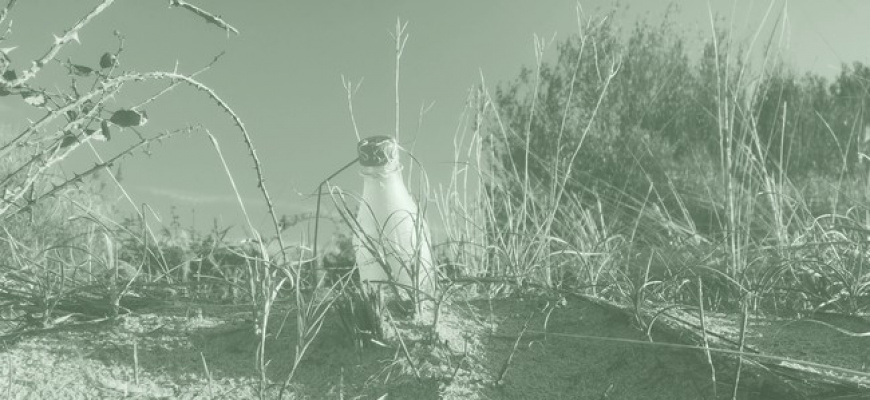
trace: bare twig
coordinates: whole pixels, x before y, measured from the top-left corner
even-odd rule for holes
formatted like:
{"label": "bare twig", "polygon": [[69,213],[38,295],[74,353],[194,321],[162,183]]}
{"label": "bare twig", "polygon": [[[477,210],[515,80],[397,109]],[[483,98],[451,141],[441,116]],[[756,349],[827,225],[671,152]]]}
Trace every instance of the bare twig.
{"label": "bare twig", "polygon": [[170,0],[170,7],[181,7],[188,10],[201,17],[208,23],[213,24],[227,31],[228,35],[230,31],[238,36],[239,31],[221,18],[203,9],[182,0]]}
{"label": "bare twig", "polygon": [[341,76],[343,86],[347,93],[347,100],[349,112],[356,137],[357,141],[361,141],[361,138],[355,118],[353,107],[353,95],[355,95],[359,88],[362,83],[363,79],[361,79],[354,87],[353,82],[346,79],[344,75]]}

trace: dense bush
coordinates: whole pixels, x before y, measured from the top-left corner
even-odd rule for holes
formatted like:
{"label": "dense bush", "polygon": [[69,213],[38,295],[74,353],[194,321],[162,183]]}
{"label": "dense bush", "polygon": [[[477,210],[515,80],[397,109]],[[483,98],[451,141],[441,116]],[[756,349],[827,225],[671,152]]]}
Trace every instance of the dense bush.
{"label": "dense bush", "polygon": [[[701,54],[688,54],[686,33],[676,31],[668,14],[657,26],[641,20],[623,41],[612,14],[583,40],[573,36],[558,45],[558,61],[541,64],[539,71],[524,69],[517,80],[500,86],[495,98],[506,135],[496,123],[490,124],[493,159],[500,187],[518,194],[526,165],[535,187],[550,187],[573,146],[583,141],[567,183],[569,192],[596,193],[615,205],[643,198],[662,204],[670,213],[679,214],[683,206],[711,232],[722,210],[716,191],[722,171],[723,145],[718,126],[723,117],[717,114],[720,100],[717,84],[738,107],[733,112],[734,141],[730,143],[733,153],[739,152],[741,146],[751,148],[762,158],[769,174],[782,172],[797,182],[821,175],[837,182],[843,174],[854,177],[868,174],[859,156],[865,149],[866,108],[870,85],[870,68],[858,62],[845,66],[832,84],[814,72],[799,76],[782,64],[757,74],[758,84],[750,92],[747,77],[733,76],[733,82],[717,81],[717,68],[739,70],[744,64],[727,65],[723,54],[732,46],[725,31],[703,45]],[[607,66],[615,60],[621,63],[600,104],[598,100]],[[754,131],[763,147],[755,151]],[[624,207],[614,215],[625,215]],[[628,214],[629,223],[637,215]]]}
{"label": "dense bush", "polygon": [[[763,69],[743,56],[752,53],[723,29],[714,28],[715,36],[690,47],[686,33],[675,30],[668,14],[660,24],[639,21],[628,33],[618,30],[613,13],[584,23],[583,35],[558,43],[556,61],[525,69],[515,81],[501,84],[492,100],[494,110],[484,127],[488,174],[483,183],[490,217],[484,222],[488,243],[495,243],[490,264],[506,264],[523,278],[552,286],[568,283],[636,302],[652,295],[664,300],[736,309],[751,295],[772,309],[834,307],[852,311],[865,307],[854,303],[864,292],[868,277],[858,272],[862,263],[850,262],[834,269],[861,247],[853,232],[867,229],[868,148],[870,129],[866,116],[870,91],[870,68],[858,62],[845,66],[832,81],[812,72],[798,74],[769,54]],[[695,280],[703,281],[705,299],[697,299]],[[566,273],[554,274],[555,262],[569,266]],[[837,292],[847,293],[832,302],[826,302]]]}

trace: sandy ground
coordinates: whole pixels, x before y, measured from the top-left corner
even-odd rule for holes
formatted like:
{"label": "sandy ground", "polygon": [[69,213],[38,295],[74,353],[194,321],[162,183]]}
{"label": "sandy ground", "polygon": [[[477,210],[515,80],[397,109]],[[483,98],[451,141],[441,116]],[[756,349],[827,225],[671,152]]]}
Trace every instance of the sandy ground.
{"label": "sandy ground", "polygon": [[[714,385],[719,398],[729,398],[734,384],[725,371],[735,368],[723,362],[715,386],[703,352],[637,343],[599,340],[595,337],[647,341],[630,317],[584,300],[537,296],[486,301],[456,302],[446,307],[438,327],[438,343],[425,340],[427,325],[400,321],[398,333],[403,339],[404,347],[394,339],[386,347],[354,348],[336,316],[330,315],[316,341],[310,347],[285,398],[308,399],[714,399]],[[119,321],[44,333],[7,341],[0,359],[0,398],[44,399],[140,398],[145,399],[257,399],[259,379],[255,363],[256,341],[244,306],[207,306],[179,306],[124,317]],[[786,356],[807,356],[838,365],[859,365],[870,360],[866,337],[838,337],[819,324],[759,324],[761,333],[753,335],[752,344]],[[295,313],[284,319],[287,309],[278,309],[267,344],[268,378],[277,384],[266,389],[267,397],[273,399],[292,365],[295,342]],[[740,399],[788,399],[765,382],[748,376],[741,382]],[[834,354],[829,350],[836,346],[855,346],[852,350]],[[679,341],[658,333],[656,341]],[[829,341],[814,340],[806,333],[817,329],[816,336]]]}

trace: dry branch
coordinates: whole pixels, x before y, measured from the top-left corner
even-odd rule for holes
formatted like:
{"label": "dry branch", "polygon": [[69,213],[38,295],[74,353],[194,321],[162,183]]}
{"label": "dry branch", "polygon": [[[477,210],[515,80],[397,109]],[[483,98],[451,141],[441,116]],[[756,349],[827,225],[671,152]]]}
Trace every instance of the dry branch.
{"label": "dry branch", "polygon": [[34,204],[42,200],[55,194],[59,191],[75,183],[81,182],[84,178],[111,167],[119,160],[132,154],[133,152],[142,147],[175,135],[179,133],[192,131],[195,127],[187,127],[171,131],[167,131],[160,134],[153,138],[141,140],[135,144],[130,146],[122,152],[107,160],[96,164],[84,172],[75,174],[73,177],[60,184],[55,185],[47,192],[38,196],[35,199],[29,200],[26,206],[16,211],[3,216],[7,218],[17,213],[28,209]]}
{"label": "dry branch", "polygon": [[213,24],[221,28],[225,29],[228,33],[231,32],[238,35],[239,31],[234,27],[229,24],[220,17],[206,11],[194,5],[181,0],[170,0],[170,7],[181,7],[190,11],[206,20],[207,23]]}
{"label": "dry branch", "polygon": [[40,71],[49,61],[53,60],[63,47],[71,41],[80,42],[78,34],[81,29],[113,3],[115,0],[105,0],[89,13],[81,19],[61,36],[54,36],[54,42],[48,51],[40,58],[34,61],[30,69],[23,72],[21,76],[13,81],[8,83],[8,86],[13,87],[21,86],[29,80],[36,76]]}

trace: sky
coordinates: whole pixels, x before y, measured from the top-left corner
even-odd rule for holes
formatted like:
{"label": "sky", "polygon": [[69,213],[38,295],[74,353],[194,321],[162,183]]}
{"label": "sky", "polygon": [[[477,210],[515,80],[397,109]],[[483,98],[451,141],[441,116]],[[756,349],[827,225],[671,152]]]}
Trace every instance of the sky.
{"label": "sky", "polygon": [[[227,102],[246,125],[264,169],[266,182],[279,214],[290,215],[314,210],[312,194],[322,180],[355,157],[356,141],[341,76],[361,85],[354,97],[354,115],[362,137],[395,132],[395,45],[391,36],[398,18],[407,23],[408,38],[401,60],[400,99],[400,141],[426,169],[433,187],[446,183],[454,158],[453,142],[468,93],[484,77],[489,91],[517,77],[521,67],[534,65],[534,37],[563,39],[577,32],[575,0],[506,1],[500,0],[450,0],[428,1],[386,0],[358,1],[222,0],[190,1],[220,16],[239,30],[240,35],[231,35],[186,11],[168,7],[165,0],[118,0],[80,33],[81,44],[70,43],[57,58],[94,66],[103,52],[117,49],[116,30],[126,37],[120,66],[127,71],[175,70],[190,74],[209,64],[220,53],[219,61],[197,77]],[[751,36],[759,26],[772,26],[777,11],[786,10],[787,41],[782,44],[783,57],[797,69],[833,76],[842,62],[870,62],[870,52],[864,39],[870,36],[870,2],[859,0],[776,0],[769,20],[763,20],[770,2],[741,0],[621,1],[629,9],[617,15],[619,25],[630,26],[642,15],[655,22],[672,2],[680,8],[673,21],[702,37],[710,32],[709,12],[717,13],[740,34]],[[183,224],[208,229],[216,217],[220,225],[242,227],[244,219],[216,150],[203,132],[178,136],[152,147],[149,156],[139,155],[121,164],[120,181],[137,206],[147,202],[166,224],[174,206]],[[232,120],[200,92],[181,86],[145,108],[149,117],[144,134],[197,123],[214,135],[257,229],[268,230],[264,204],[257,190],[252,161]],[[96,1],[32,0],[18,3],[12,12],[13,29],[0,47],[19,46],[11,55],[15,66],[21,69],[46,50],[52,39],[96,5]],[[0,98],[0,127],[16,133],[41,114],[11,96]],[[163,87],[159,83],[141,83],[121,93],[112,103],[119,108],[135,105]],[[68,173],[79,172],[95,162],[94,152],[85,147],[62,168]],[[132,132],[120,132],[110,142],[94,146],[104,158],[133,140]],[[352,168],[332,181],[346,191],[361,191],[361,178]],[[56,65],[37,81],[47,88],[69,85]],[[616,3],[607,0],[579,1],[587,16],[599,15]],[[107,194],[122,212],[133,213],[133,207],[110,183]],[[555,45],[546,54],[554,57]]]}

